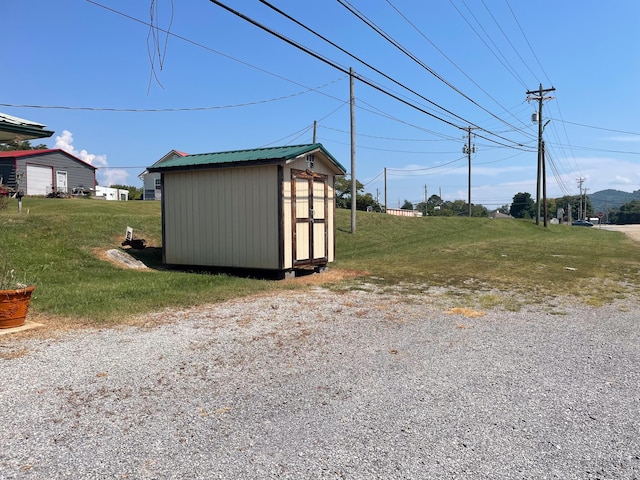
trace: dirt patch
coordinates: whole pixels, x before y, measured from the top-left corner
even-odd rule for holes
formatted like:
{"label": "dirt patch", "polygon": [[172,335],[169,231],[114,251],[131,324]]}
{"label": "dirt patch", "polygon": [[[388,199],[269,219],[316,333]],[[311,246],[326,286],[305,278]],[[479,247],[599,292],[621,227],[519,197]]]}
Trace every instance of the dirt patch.
{"label": "dirt patch", "polygon": [[282,284],[319,285],[337,283],[344,280],[365,276],[369,274],[368,272],[364,271],[335,269],[329,268],[328,271],[299,276],[295,278],[282,280]]}
{"label": "dirt patch", "polygon": [[[189,312],[201,314],[211,309],[213,304],[205,304],[187,308],[171,308],[158,312],[152,312],[120,320],[116,323],[98,325],[90,321],[77,318],[29,312],[29,320],[43,325],[36,329],[12,333],[1,340],[8,342],[17,339],[51,339],[69,331],[91,328],[110,328],[127,327],[152,328],[162,325],[176,322],[183,318]],[[285,293],[290,286],[319,286],[337,283],[347,280],[368,275],[367,271],[330,269],[322,273],[315,273],[284,280],[277,281],[275,290],[264,292],[254,295],[255,298]],[[94,254],[103,260],[114,264],[114,261],[106,255],[106,251],[95,249]],[[229,301],[247,301],[250,297],[241,297]],[[0,342],[0,349],[4,343]],[[282,289],[276,287],[281,285]],[[130,268],[120,265],[123,268]]]}
{"label": "dirt patch", "polygon": [[592,228],[600,228],[605,230],[618,231],[624,233],[628,236],[633,240],[640,243],[640,225],[633,224],[635,225],[600,225]]}

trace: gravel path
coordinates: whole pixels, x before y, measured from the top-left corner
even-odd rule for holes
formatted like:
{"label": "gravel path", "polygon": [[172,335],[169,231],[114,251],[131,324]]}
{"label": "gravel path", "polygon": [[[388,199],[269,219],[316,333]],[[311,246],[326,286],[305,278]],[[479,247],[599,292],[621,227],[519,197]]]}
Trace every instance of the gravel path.
{"label": "gravel path", "polygon": [[448,295],[392,296],[362,292],[334,293],[314,287],[309,290],[234,301],[204,309],[157,315],[172,320],[160,326],[76,331],[51,339],[0,339],[0,478],[51,479],[215,479],[426,479],[431,478],[490,479],[640,479],[640,304],[637,299],[599,308],[569,306],[535,307],[521,312],[450,310],[456,306]]}

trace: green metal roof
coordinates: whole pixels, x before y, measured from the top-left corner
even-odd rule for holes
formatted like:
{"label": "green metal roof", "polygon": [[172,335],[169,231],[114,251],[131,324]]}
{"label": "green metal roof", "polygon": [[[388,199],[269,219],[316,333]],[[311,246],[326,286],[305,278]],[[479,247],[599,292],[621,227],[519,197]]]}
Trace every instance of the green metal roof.
{"label": "green metal roof", "polygon": [[149,172],[156,172],[214,167],[240,166],[254,164],[275,163],[292,159],[310,152],[320,150],[334,166],[344,174],[346,169],[319,143],[301,145],[274,147],[244,150],[189,155],[176,158],[148,168]]}
{"label": "green metal roof", "polygon": [[0,140],[2,142],[15,139],[17,137],[21,140],[31,140],[41,138],[49,137],[53,135],[54,131],[46,130],[44,129],[45,125],[17,117],[11,116],[0,112]]}

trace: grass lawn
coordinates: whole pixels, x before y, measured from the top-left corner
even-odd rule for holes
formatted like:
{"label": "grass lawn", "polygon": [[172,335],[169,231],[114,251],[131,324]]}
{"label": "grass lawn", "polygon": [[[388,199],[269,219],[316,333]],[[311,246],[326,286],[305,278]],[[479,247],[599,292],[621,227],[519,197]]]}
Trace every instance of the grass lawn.
{"label": "grass lawn", "polygon": [[[498,290],[526,296],[535,302],[557,295],[571,295],[595,304],[635,293],[640,266],[638,245],[622,234],[598,229],[551,225],[546,230],[528,221],[475,218],[405,218],[358,212],[356,234],[350,234],[350,211],[337,210],[337,259],[331,270],[356,270],[366,272],[365,279],[386,286],[408,285],[453,287],[468,292]],[[102,259],[100,255],[110,248],[119,248],[127,226],[132,226],[136,238],[146,238],[149,248],[139,253],[147,265],[160,268],[161,221],[160,202],[111,202],[89,199],[58,199],[24,198],[22,215],[17,214],[17,201],[11,200],[7,209],[0,211],[0,269],[6,260],[21,274],[37,285],[30,310],[39,315],[65,317],[71,322],[94,324],[118,323],[125,318],[169,307],[184,307],[216,302],[253,293],[296,287],[296,282],[283,282],[168,270],[161,268],[142,271],[122,269]],[[345,288],[357,288],[357,281],[341,284]]]}

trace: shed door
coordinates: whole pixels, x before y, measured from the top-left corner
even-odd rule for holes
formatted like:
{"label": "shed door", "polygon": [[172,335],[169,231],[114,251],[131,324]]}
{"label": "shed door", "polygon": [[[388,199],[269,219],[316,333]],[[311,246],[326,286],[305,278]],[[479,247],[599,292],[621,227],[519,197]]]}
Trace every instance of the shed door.
{"label": "shed door", "polygon": [[26,165],[27,183],[27,195],[46,195],[52,191],[53,171],[52,167],[47,167],[32,165]]}
{"label": "shed door", "polygon": [[307,171],[292,170],[292,179],[293,239],[293,266],[312,265],[325,265],[328,261],[328,177]]}
{"label": "shed door", "polygon": [[56,174],[56,190],[62,192],[67,192],[67,172],[65,171],[57,171]]}

